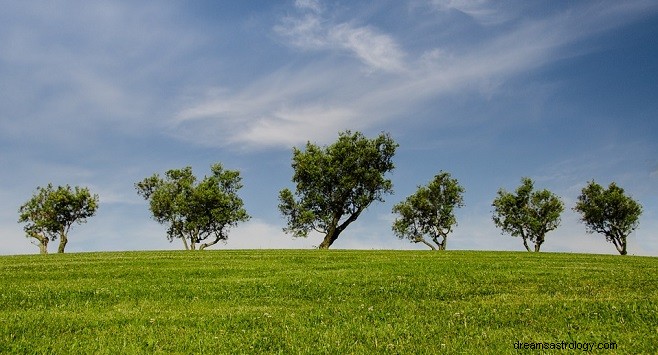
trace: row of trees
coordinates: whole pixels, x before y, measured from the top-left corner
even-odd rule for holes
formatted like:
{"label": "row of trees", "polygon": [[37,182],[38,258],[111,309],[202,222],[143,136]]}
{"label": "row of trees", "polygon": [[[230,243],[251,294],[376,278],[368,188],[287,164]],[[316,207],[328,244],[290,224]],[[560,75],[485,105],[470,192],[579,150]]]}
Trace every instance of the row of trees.
{"label": "row of trees", "polygon": [[[394,169],[393,157],[398,146],[388,134],[384,133],[370,140],[359,132],[340,132],[337,142],[327,146],[321,146],[308,142],[303,150],[294,147],[292,160],[294,192],[287,188],[280,191],[278,208],[288,223],[284,230],[296,237],[307,237],[312,230],[325,235],[319,248],[328,249],[345,229],[352,223],[375,201],[384,202],[384,196],[393,192],[392,181],[384,176]],[[221,164],[213,164],[209,175],[198,181],[189,167],[167,171],[163,177],[156,174],[135,184],[136,192],[149,202],[149,208],[155,221],[168,226],[167,239],[181,239],[187,250],[202,250],[228,238],[229,230],[250,218],[238,193],[242,186],[239,171],[225,170]],[[416,192],[394,206],[392,210],[397,216],[391,228],[397,237],[426,245],[434,250],[446,250],[448,236],[457,224],[455,209],[463,206],[464,189],[449,173],[441,171],[426,186],[419,186]],[[59,252],[64,252],[68,232],[74,223],[83,223],[96,213],[98,197],[85,188],[67,186],[55,188],[50,184],[45,188],[38,187],[35,195],[19,209],[19,222],[23,222],[26,235],[36,240],[42,253],[47,253],[47,243],[60,238]],[[534,251],[538,252],[548,232],[558,227],[564,207],[560,199],[548,190],[535,191],[533,180],[524,177],[514,194],[501,189],[493,202],[493,222],[505,233],[522,238],[525,248],[530,251],[529,241],[534,244]],[[574,210],[580,213],[589,233],[602,233],[623,256],[627,253],[626,238],[637,226],[642,207],[613,182],[607,189],[591,180],[582,191]]]}

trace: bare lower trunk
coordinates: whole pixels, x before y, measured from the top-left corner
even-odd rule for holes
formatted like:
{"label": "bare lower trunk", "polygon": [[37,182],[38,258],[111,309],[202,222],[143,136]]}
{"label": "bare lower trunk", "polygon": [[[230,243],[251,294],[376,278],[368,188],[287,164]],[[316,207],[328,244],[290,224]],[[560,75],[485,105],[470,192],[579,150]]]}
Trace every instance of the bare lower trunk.
{"label": "bare lower trunk", "polygon": [[439,245],[439,250],[446,250],[447,244],[447,237],[448,236],[444,235],[442,241]]}
{"label": "bare lower trunk", "polygon": [[328,249],[337,239],[340,234],[346,227],[357,219],[364,208],[360,208],[349,216],[342,224],[338,224],[342,214],[338,213],[334,214],[332,222],[330,227],[321,244],[319,245],[318,249]]}
{"label": "bare lower trunk", "polygon": [[627,255],[627,244],[625,236],[617,239],[613,238],[613,241],[616,248],[620,254],[621,255]]}
{"label": "bare lower trunk", "polygon": [[43,255],[48,254],[47,247],[47,239],[45,243],[41,242],[39,243],[40,253],[41,254]]}
{"label": "bare lower trunk", "polygon": [[206,243],[204,243],[199,246],[199,250],[203,250],[206,248],[216,244],[221,240],[226,240],[226,237],[225,237],[221,235],[219,236],[215,236],[215,238],[213,241]]}
{"label": "bare lower trunk", "polygon": [[60,236],[60,242],[58,248],[58,253],[64,253],[66,245],[67,245],[68,241],[67,237],[65,233],[62,233]]}
{"label": "bare lower trunk", "polygon": [[186,237],[183,236],[181,239],[182,239],[185,249],[186,250],[190,250],[189,245],[188,245]]}
{"label": "bare lower trunk", "polygon": [[340,233],[336,228],[333,228],[326,234],[322,242],[319,246],[318,248],[321,249],[329,249],[329,248],[338,237]]}
{"label": "bare lower trunk", "polygon": [[33,243],[31,243],[39,246],[39,254],[48,254],[48,237],[45,236],[33,231],[28,231],[27,234],[28,236],[33,238],[37,240],[39,244]]}
{"label": "bare lower trunk", "polygon": [[[34,238],[38,241],[38,245],[40,250],[40,254],[48,254],[47,247],[49,240],[47,237],[35,232],[30,231],[28,234],[30,237]],[[37,243],[32,243],[35,244]]]}
{"label": "bare lower trunk", "polygon": [[535,243],[534,250],[535,252],[539,252],[540,250],[540,248],[544,241],[544,236],[540,236],[542,237],[538,237]]}
{"label": "bare lower trunk", "polygon": [[422,237],[419,236],[414,238],[413,241],[415,243],[422,243],[426,245],[432,249],[430,250],[436,250],[435,246],[428,242]]}
{"label": "bare lower trunk", "polygon": [[532,252],[532,251],[529,246],[527,240],[527,238],[525,237],[523,237],[523,243],[525,247],[528,252]]}

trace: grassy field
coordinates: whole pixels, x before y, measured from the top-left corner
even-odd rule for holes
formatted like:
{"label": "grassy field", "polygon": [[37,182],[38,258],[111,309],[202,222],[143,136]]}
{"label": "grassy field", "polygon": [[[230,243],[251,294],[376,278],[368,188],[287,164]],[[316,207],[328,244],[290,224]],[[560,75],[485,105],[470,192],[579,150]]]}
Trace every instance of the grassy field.
{"label": "grassy field", "polygon": [[[658,258],[571,254],[450,251],[446,252],[410,251],[232,250],[228,251],[91,253],[0,257],[0,353],[246,353],[325,353],[332,354],[355,353],[514,353],[523,342],[567,347],[566,351],[552,350],[548,353],[583,353],[569,348],[592,342],[595,353],[658,353]],[[595,348],[615,346],[614,351]]]}

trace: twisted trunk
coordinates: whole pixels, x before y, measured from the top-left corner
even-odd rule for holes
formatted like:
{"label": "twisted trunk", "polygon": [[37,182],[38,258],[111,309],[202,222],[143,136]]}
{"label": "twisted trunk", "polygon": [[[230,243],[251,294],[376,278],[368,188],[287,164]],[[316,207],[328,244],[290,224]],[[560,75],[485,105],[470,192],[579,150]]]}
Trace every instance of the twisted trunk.
{"label": "twisted trunk", "polygon": [[318,248],[321,249],[328,249],[335,241],[343,230],[351,223],[357,219],[360,214],[363,210],[363,208],[359,208],[346,220],[342,224],[338,225],[341,215],[337,214],[334,215],[330,227],[325,236],[322,242]]}
{"label": "twisted trunk", "polygon": [[60,236],[60,242],[58,248],[58,253],[64,253],[66,245],[67,245],[68,241],[68,239],[66,233],[61,233]]}
{"label": "twisted trunk", "polygon": [[44,255],[48,254],[47,247],[49,240],[48,238],[38,233],[30,231],[28,234],[31,237],[36,239],[39,243],[38,245],[40,250],[40,254]]}
{"label": "twisted trunk", "polygon": [[612,239],[613,243],[620,254],[621,255],[627,255],[627,246],[626,237],[624,236],[618,237],[620,236],[614,236],[610,239]]}
{"label": "twisted trunk", "polygon": [[542,237],[538,237],[536,242],[535,243],[534,251],[537,252],[541,251],[540,250],[540,248],[544,241],[544,236],[540,236]]}
{"label": "twisted trunk", "polygon": [[532,251],[529,246],[527,240],[528,239],[524,236],[522,237],[523,241],[523,244],[524,246],[528,252],[532,252]]}
{"label": "twisted trunk", "polygon": [[436,250],[435,246],[428,242],[422,237],[420,236],[418,236],[413,239],[414,244],[415,243],[422,243],[426,245],[432,249],[430,250]]}

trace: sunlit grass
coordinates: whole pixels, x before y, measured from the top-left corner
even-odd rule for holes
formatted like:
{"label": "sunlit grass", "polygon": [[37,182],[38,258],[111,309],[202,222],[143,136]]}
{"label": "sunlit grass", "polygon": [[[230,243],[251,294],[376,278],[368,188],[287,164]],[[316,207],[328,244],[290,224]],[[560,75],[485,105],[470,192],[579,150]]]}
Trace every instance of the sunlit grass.
{"label": "sunlit grass", "polygon": [[232,251],[91,253],[38,256],[0,257],[0,352],[28,353],[283,353],[434,353],[438,352],[491,353],[513,353],[515,342],[615,342],[618,346],[614,353],[657,353],[658,347],[658,258],[571,254],[486,252],[262,250]]}

